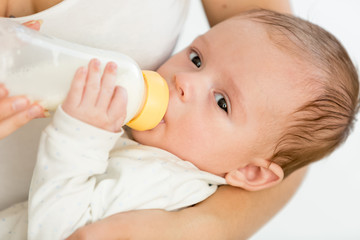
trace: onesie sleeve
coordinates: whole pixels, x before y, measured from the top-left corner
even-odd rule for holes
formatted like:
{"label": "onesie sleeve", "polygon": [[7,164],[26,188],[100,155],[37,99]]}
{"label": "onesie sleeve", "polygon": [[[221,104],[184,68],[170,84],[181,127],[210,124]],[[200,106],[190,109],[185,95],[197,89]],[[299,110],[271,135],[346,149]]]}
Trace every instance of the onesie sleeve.
{"label": "onesie sleeve", "polygon": [[29,194],[29,216],[28,239],[64,239],[80,226],[84,225],[91,220],[91,210],[89,207],[96,184],[95,175],[104,173],[107,167],[109,152],[123,132],[117,133],[106,131],[84,123],[68,115],[59,107],[54,116],[53,122],[43,131],[40,142],[37,161],[34,171]]}

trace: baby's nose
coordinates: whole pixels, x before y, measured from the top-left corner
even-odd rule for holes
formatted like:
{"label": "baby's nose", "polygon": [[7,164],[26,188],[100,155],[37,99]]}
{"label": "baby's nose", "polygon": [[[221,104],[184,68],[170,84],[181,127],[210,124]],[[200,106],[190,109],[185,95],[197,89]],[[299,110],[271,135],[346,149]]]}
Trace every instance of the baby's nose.
{"label": "baby's nose", "polygon": [[177,75],[176,77],[175,75],[175,85],[177,93],[180,99],[184,102],[188,102],[193,94],[193,85],[189,79],[185,76],[181,75]]}

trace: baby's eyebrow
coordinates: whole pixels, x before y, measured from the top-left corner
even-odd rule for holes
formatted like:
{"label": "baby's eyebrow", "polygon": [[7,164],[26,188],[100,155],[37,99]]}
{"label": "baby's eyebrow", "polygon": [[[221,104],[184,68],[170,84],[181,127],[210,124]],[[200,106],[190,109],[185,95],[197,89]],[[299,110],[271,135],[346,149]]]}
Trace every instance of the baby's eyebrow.
{"label": "baby's eyebrow", "polygon": [[192,42],[195,43],[202,46],[202,47],[206,49],[210,49],[211,45],[211,43],[206,39],[205,35],[201,35],[199,36]]}
{"label": "baby's eyebrow", "polygon": [[244,121],[246,120],[246,114],[245,101],[243,93],[242,93],[239,79],[238,79],[231,77],[232,78],[223,79],[223,80],[227,86],[228,96],[230,100],[231,114],[231,118],[234,118],[243,122]]}

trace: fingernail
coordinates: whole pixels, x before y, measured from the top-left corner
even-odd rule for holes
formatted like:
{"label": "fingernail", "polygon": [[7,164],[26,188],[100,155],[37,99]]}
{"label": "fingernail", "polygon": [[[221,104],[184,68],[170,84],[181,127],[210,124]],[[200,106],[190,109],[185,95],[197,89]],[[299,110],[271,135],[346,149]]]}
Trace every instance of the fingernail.
{"label": "fingernail", "polygon": [[85,67],[81,66],[83,67],[81,67],[78,69],[78,73],[82,75],[86,74],[87,71]]}
{"label": "fingernail", "polygon": [[99,67],[100,65],[100,61],[98,59],[94,59],[93,62],[93,63],[95,67]]}
{"label": "fingernail", "polygon": [[109,62],[109,67],[110,71],[115,72],[117,68],[117,65],[113,62]]}
{"label": "fingernail", "polygon": [[44,20],[38,19],[40,20],[33,20],[23,23],[28,26],[37,24],[42,25],[43,21]]}
{"label": "fingernail", "polygon": [[38,21],[36,20],[32,20],[27,22],[23,23],[26,25],[32,25],[36,23]]}
{"label": "fingernail", "polygon": [[29,103],[27,99],[21,98],[19,98],[15,100],[12,104],[13,111],[14,110],[16,111],[24,109],[27,107],[28,103]]}
{"label": "fingernail", "polygon": [[50,117],[51,115],[48,110],[46,110],[43,112],[43,116],[46,118]]}
{"label": "fingernail", "polygon": [[28,111],[28,115],[32,118],[41,117],[42,109],[40,106],[36,105],[32,106]]}

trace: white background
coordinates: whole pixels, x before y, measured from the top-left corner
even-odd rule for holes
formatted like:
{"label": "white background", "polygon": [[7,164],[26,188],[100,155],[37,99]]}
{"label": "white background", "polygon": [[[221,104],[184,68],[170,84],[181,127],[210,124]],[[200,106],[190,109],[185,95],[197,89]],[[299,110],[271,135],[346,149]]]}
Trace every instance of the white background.
{"label": "white background", "polygon": [[[317,163],[313,164],[303,184],[295,196],[286,207],[251,239],[251,240],[284,239],[317,239],[335,240],[360,239],[360,122],[359,120],[347,142],[329,157]],[[355,62],[356,66],[360,66],[360,0],[291,0],[292,7],[294,14],[318,24],[333,33],[344,45]],[[184,28],[184,32],[179,41],[176,51],[185,47],[197,36],[205,32],[208,28],[207,22],[201,4],[200,0],[191,0],[191,6],[188,18]]]}

